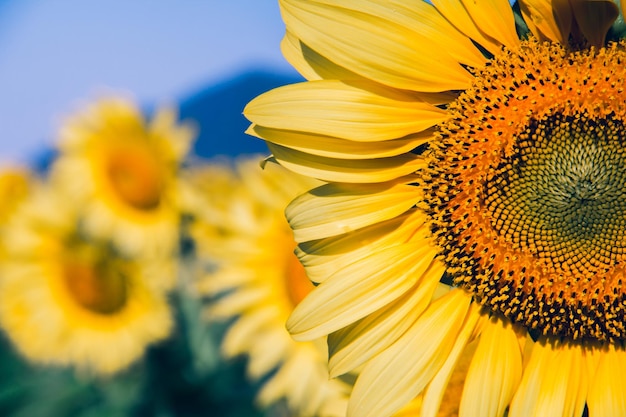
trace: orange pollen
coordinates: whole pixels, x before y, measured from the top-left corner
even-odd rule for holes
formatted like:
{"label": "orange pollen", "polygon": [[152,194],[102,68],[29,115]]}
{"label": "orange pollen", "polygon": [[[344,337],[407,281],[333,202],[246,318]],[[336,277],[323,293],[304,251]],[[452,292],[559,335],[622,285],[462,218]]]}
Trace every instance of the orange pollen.
{"label": "orange pollen", "polygon": [[542,43],[529,39],[516,50],[505,50],[476,74],[474,84],[450,105],[451,119],[440,126],[439,137],[427,153],[428,169],[420,185],[424,190],[433,232],[454,283],[470,291],[478,302],[493,313],[501,314],[533,333],[574,340],[621,341],[626,339],[626,294],[622,289],[626,260],[626,96],[623,88],[626,77],[626,43],[614,43],[604,48],[572,52],[557,44]]}

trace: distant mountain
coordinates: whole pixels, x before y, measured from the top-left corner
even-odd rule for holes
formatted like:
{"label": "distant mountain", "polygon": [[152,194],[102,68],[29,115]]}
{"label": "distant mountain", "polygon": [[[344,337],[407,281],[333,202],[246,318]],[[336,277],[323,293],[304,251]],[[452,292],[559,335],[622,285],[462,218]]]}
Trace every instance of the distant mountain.
{"label": "distant mountain", "polygon": [[233,156],[244,153],[268,153],[267,147],[263,141],[247,135],[244,132],[250,124],[242,113],[243,109],[248,102],[256,96],[275,87],[304,80],[296,74],[273,73],[265,71],[249,71],[234,78],[207,88],[182,101],[179,108],[181,120],[189,119],[194,120],[199,128],[199,135],[195,144],[194,153],[199,156],[205,158],[221,155]]}

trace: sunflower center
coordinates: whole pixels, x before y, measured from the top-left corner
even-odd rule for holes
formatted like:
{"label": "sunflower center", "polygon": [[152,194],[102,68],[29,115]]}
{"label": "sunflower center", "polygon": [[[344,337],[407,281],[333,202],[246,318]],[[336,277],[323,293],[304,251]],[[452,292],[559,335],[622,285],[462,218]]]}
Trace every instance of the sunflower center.
{"label": "sunflower center", "polygon": [[531,120],[526,130],[519,137],[512,156],[503,159],[491,177],[485,182],[485,208],[493,228],[515,249],[535,256],[545,269],[554,272],[567,272],[573,276],[591,279],[604,269],[616,265],[626,247],[626,152],[623,122],[610,119],[596,119],[567,117],[557,114],[540,121]]}
{"label": "sunflower center", "polygon": [[112,314],[118,311],[125,305],[127,297],[126,278],[120,269],[105,260],[94,261],[75,255],[68,258],[64,265],[65,281],[70,294],[78,304],[90,311],[100,314]]}
{"label": "sunflower center", "polygon": [[429,165],[423,184],[434,234],[455,284],[466,288],[488,309],[545,336],[566,337],[575,340],[626,340],[626,294],[622,289],[626,257],[626,97],[622,87],[626,77],[624,44],[616,44],[597,50],[570,52],[557,45],[539,43],[529,39],[516,51],[505,51],[476,75],[475,84],[449,107],[453,118],[440,127],[440,139],[428,153]]}
{"label": "sunflower center", "polygon": [[144,149],[136,149],[128,148],[113,152],[109,155],[108,166],[108,173],[109,179],[113,188],[123,201],[135,208],[139,210],[150,210],[155,208],[160,204],[162,189],[162,178],[161,173],[162,169],[154,156]]}

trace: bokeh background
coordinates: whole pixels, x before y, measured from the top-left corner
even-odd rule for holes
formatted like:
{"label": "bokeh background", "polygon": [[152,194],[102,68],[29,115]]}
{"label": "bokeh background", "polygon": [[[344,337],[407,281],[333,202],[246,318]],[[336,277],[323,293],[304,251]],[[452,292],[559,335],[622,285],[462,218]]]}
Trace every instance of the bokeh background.
{"label": "bokeh background", "polygon": [[196,149],[203,155],[257,152],[265,149],[263,144],[245,137],[241,132],[248,125],[241,115],[242,108],[249,99],[268,88],[297,80],[298,76],[280,55],[279,44],[284,32],[276,0],[132,0],[83,1],[74,0],[0,0],[0,153],[0,161],[30,161],[43,157],[52,144],[54,133],[64,115],[75,110],[81,103],[107,91],[131,93],[146,109],[159,104],[177,104],[184,118],[197,118],[202,128]]}
{"label": "bokeh background", "polygon": [[[248,124],[242,114],[243,107],[252,98],[267,89],[301,80],[281,56],[279,46],[284,30],[276,0],[114,0],[100,1],[62,0],[0,0],[0,164],[19,163],[42,169],[52,160],[55,135],[64,117],[107,92],[120,92],[135,98],[147,114],[164,103],[177,106],[181,119],[194,120],[199,130],[193,153],[205,158],[267,152],[264,143],[243,133]],[[200,321],[201,300],[174,296],[172,302],[177,311],[177,329],[170,339],[149,350],[144,361],[114,380],[98,381],[64,368],[44,368],[24,362],[4,337],[0,335],[0,415],[23,417],[70,416],[89,417],[112,416],[205,416],[238,417],[267,415],[253,407],[252,399],[258,386],[246,382],[244,376],[245,359],[223,362],[218,358],[217,345],[224,329],[218,326],[208,327]]]}

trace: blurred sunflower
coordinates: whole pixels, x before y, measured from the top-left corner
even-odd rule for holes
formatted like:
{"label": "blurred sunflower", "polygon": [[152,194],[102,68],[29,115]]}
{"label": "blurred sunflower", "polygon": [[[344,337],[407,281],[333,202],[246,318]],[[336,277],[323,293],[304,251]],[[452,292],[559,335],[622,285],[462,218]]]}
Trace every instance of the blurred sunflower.
{"label": "blurred sunflower", "polygon": [[83,209],[83,224],[89,234],[97,238],[110,239],[125,253],[130,255],[157,256],[170,254],[177,246],[179,224],[177,171],[190,146],[193,135],[192,129],[186,125],[177,125],[175,112],[169,109],[159,110],[150,121],[146,121],[136,106],[124,98],[109,98],[98,101],[67,120],[60,132],[58,147],[60,152],[52,170],[52,178],[67,194],[67,198]]}
{"label": "blurred sunflower", "polygon": [[71,365],[98,374],[110,374],[121,370],[140,357],[148,345],[166,337],[172,326],[171,312],[164,292],[155,291],[149,280],[159,280],[157,267],[123,257],[107,242],[87,240],[76,231],[77,217],[74,209],[68,206],[66,201],[51,190],[40,187],[22,205],[3,235],[8,257],[0,263],[0,324],[17,349],[27,358],[35,362],[47,364]]}
{"label": "blurred sunflower", "polygon": [[[626,151],[625,41],[623,19],[613,1],[558,1],[525,0],[512,6],[505,0],[360,1],[340,0],[280,0],[287,31],[282,46],[284,55],[309,81],[272,90],[252,101],[244,111],[253,124],[248,132],[267,141],[276,160],[293,171],[329,182],[292,201],[286,212],[298,244],[297,252],[316,288],[295,309],[286,325],[299,341],[329,336],[331,377],[361,369],[349,402],[348,417],[388,416],[421,393],[423,400],[422,416],[435,416],[458,360],[472,340],[477,343],[466,375],[459,407],[459,416],[626,416],[626,386],[623,382],[626,297],[622,285],[626,255]],[[440,282],[448,286],[447,292],[434,291]]]}
{"label": "blurred sunflower", "polygon": [[[19,210],[20,205],[27,199],[35,180],[33,175],[27,167],[17,166],[7,166],[0,169],[0,200],[2,203],[0,206],[0,235],[3,234],[6,227],[10,222],[15,213]],[[5,242],[0,238],[0,258],[5,256]]]}
{"label": "blurred sunflower", "polygon": [[214,300],[207,310],[207,318],[212,321],[234,319],[234,323],[228,327],[222,346],[225,356],[247,355],[249,359],[247,368],[250,378],[256,381],[267,376],[257,398],[260,405],[266,407],[285,399],[290,415],[309,416],[345,416],[348,386],[337,380],[329,380],[327,368],[327,347],[323,338],[309,342],[294,342],[283,325],[294,307],[313,287],[293,252],[295,245],[292,233],[284,216],[284,206],[296,196],[320,183],[305,177],[294,176],[277,164],[267,163],[263,171],[259,165],[259,158],[247,158],[236,162],[236,168],[223,163],[196,167],[186,175],[192,187],[190,206],[196,217],[190,228],[200,258],[214,264],[213,269],[197,283],[198,291]]}
{"label": "blurred sunflower", "polygon": [[0,169],[0,200],[2,203],[0,206],[0,227],[6,224],[19,205],[26,199],[31,188],[33,179],[28,168],[17,166],[7,166]]}

